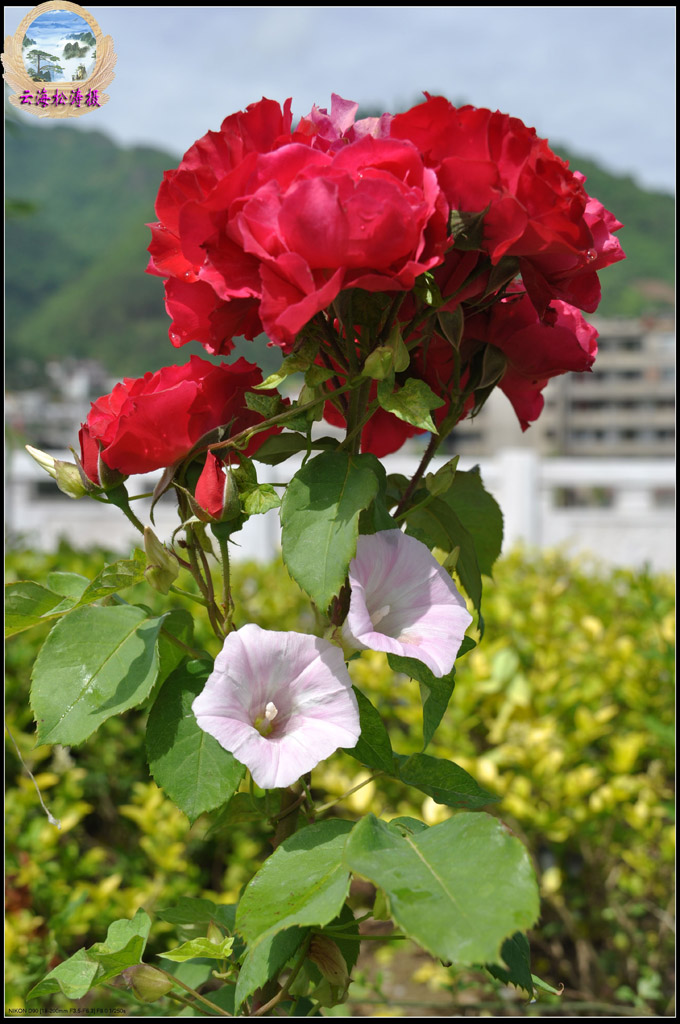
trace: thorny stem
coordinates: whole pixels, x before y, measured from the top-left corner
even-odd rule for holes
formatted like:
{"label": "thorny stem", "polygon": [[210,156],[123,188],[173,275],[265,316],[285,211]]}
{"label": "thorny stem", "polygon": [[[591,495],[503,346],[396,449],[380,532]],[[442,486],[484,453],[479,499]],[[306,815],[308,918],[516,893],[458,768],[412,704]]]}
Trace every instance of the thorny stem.
{"label": "thorny stem", "polygon": [[442,439],[440,435],[432,434],[430,441],[416,470],[393,514],[395,518],[399,516],[405,508],[423,476],[425,470],[434,456]]}
{"label": "thorny stem", "polygon": [[[259,433],[311,409],[323,402],[333,399],[341,395],[354,390],[356,384],[350,383],[344,385],[335,391],[324,392],[318,397],[302,405],[298,405],[281,413],[269,418],[258,424],[251,426],[223,441],[207,445],[204,450],[217,451],[224,448],[235,447],[241,444],[246,446],[252,437]],[[200,454],[200,450],[195,450],[192,455]]]}
{"label": "thorny stem", "polygon": [[302,948],[294,966],[289,976],[278,993],[266,1003],[251,1014],[254,1017],[263,1015],[281,1002],[286,996],[297,976],[303,966],[312,937],[311,932],[303,944]]}
{"label": "thorny stem", "polygon": [[224,622],[225,630],[224,628],[225,635],[231,630],[233,615],[235,607],[231,592],[230,579],[230,565],[228,545],[228,541],[218,536],[218,541],[221,555],[222,567],[223,593],[223,605],[225,616]]}

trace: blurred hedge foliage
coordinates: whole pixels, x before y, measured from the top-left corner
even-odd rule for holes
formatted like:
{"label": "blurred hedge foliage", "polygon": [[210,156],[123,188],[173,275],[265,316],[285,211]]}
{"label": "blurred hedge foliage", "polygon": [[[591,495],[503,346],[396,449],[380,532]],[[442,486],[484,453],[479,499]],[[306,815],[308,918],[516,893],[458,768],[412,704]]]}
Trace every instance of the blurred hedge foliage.
{"label": "blurred hedge foliage", "polygon": [[[460,661],[452,702],[429,751],[456,761],[503,799],[493,808],[524,841],[534,856],[542,887],[543,917],[532,939],[533,971],[554,985],[566,985],[562,1002],[595,1000],[664,1015],[672,1012],[673,961],[674,581],[647,573],[582,566],[557,554],[527,555],[518,551],[502,559],[484,592],[486,634],[480,646]],[[35,775],[49,809],[62,823],[59,831],[46,820],[34,787],[8,742],[6,823],[8,1008],[21,1008],[28,988],[75,949],[102,939],[109,923],[143,906],[152,913],[182,896],[206,896],[218,902],[233,902],[268,850],[266,831],[251,823],[232,821],[219,829],[205,816],[192,827],[149,779],[144,757],[143,710],[106,722],[93,739],[76,749],[35,747],[28,696],[31,665],[47,630],[36,629],[14,637],[7,645],[7,721],[27,765]],[[308,603],[281,566],[235,565],[232,576],[241,622],[253,621],[266,628],[315,630]],[[407,754],[421,748],[420,706],[414,681],[392,674],[383,655],[367,651],[350,666],[356,680],[388,720],[395,750]],[[348,813],[417,814],[432,825],[452,812],[393,781],[369,783],[339,806]],[[78,553],[63,545],[57,553],[11,552],[7,560],[8,579],[40,579],[55,569],[93,576],[103,564],[103,552]],[[317,792],[340,796],[365,776],[350,756],[338,753],[315,772]],[[450,992],[452,1014],[465,980],[453,970],[434,964],[420,969],[417,981]],[[134,1015],[157,1015],[158,1009],[133,1005],[124,991],[107,991],[88,1003],[92,1008],[124,1006]],[[149,954],[159,951],[174,926],[156,920]],[[198,619],[196,644],[216,653],[214,636]],[[138,599],[167,611],[167,599],[144,588]],[[68,1001],[53,996],[49,1005],[69,1007]],[[495,998],[491,985],[479,998]]]}

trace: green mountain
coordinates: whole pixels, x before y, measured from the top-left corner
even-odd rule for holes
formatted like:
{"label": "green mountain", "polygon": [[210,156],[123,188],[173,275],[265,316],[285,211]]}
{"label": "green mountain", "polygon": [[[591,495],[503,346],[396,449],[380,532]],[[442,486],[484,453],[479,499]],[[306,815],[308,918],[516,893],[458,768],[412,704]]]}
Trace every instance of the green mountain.
{"label": "green mountain", "polygon": [[[164,169],[176,166],[179,158],[149,147],[122,148],[96,130],[85,131],[61,124],[37,127],[13,115],[6,132],[6,377],[9,388],[31,387],[42,380],[44,363],[70,356],[97,359],[116,376],[136,376],[176,360],[184,363],[192,352],[206,355],[196,343],[176,352],[169,342],[161,279],[144,273],[150,236],[144,224],[155,219],[154,202]],[[606,316],[653,314],[673,309],[674,253],[674,202],[671,196],[642,190],[629,178],[609,174],[591,161],[562,152],[572,166],[588,176],[587,188],[626,224],[620,235],[628,259],[602,273],[603,297],[599,312]],[[278,353],[263,344],[240,344],[237,349],[271,368],[278,366]]]}

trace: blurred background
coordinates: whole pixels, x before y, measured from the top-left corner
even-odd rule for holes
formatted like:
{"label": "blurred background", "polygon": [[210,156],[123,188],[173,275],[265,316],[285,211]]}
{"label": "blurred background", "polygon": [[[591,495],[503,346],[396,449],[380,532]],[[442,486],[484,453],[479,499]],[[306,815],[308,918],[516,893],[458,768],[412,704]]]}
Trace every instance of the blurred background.
{"label": "blurred background", "polygon": [[[487,636],[477,656],[462,661],[452,714],[435,741],[502,798],[499,810],[535,854],[544,900],[544,919],[532,942],[540,972],[555,986],[564,982],[570,1014],[672,1014],[673,586],[669,576],[675,565],[674,63],[675,7],[97,7],[86,8],[113,42],[118,62],[107,105],[77,118],[52,123],[6,104],[6,506],[8,579],[34,578],[58,569],[96,574],[103,548],[127,555],[136,535],[94,502],[71,502],[22,451],[25,443],[66,456],[92,401],[121,379],[205,353],[196,342],[178,351],[169,344],[161,279],[144,274],[155,197],[162,175],[196,139],[263,95],[282,102],[291,95],[295,117],[329,105],[333,91],[360,104],[360,116],[408,109],[427,92],[521,117],[588,178],[586,188],[625,223],[619,235],[628,259],[601,273],[603,300],[595,317],[601,348],[592,374],[560,376],[548,384],[543,415],[524,435],[499,390],[475,420],[458,426],[448,444],[466,469],[477,463],[505,514],[505,557],[488,589]],[[42,637],[31,632],[10,641],[8,661],[9,719],[23,756],[49,794],[66,827],[58,834],[41,815],[35,793],[10,747],[8,837],[9,1005],[20,1009],[29,986],[79,945],[99,940],[112,917],[162,905],[179,894],[235,899],[262,851],[247,831],[206,839],[210,822],[192,827],[148,782],[137,722],[112,723],[78,751],[34,747],[27,696],[29,671]],[[471,972],[463,976],[388,948],[362,966],[354,1015],[458,1014],[540,1014]],[[275,563],[279,536],[275,514],[253,519],[241,542],[240,596],[253,620],[273,628],[305,628],[303,608]],[[385,665],[357,662],[391,706],[404,753],[409,750],[408,702],[394,692]],[[278,367],[279,353],[262,339],[236,348],[268,371]],[[382,812],[440,815],[440,805],[412,808],[395,789]],[[425,441],[416,437],[389,469],[414,468]],[[13,36],[29,8],[5,7],[5,36]],[[330,763],[326,785],[349,789],[345,763]],[[174,526],[169,509],[159,528],[167,537]]]}

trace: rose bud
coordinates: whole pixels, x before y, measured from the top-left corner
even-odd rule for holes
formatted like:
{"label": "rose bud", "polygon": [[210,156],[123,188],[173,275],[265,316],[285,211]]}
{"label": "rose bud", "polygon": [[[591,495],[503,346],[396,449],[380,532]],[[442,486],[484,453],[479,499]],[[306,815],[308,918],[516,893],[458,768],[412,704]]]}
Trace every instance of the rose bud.
{"label": "rose bud", "polygon": [[75,499],[85,496],[88,492],[82,481],[80,471],[75,464],[56,459],[46,453],[27,445],[26,449],[32,457],[56,482],[59,489],[68,496]]}
{"label": "rose bud", "polygon": [[145,569],[145,576],[149,584],[162,594],[167,594],[179,573],[179,567],[176,559],[158,539],[151,528],[146,526],[144,530],[144,546],[148,563]]}
{"label": "rose bud", "polygon": [[197,483],[195,493],[195,503],[198,507],[195,511],[199,518],[209,522],[226,522],[235,518],[242,512],[237,486],[232,473],[212,452],[208,451],[205,465]]}

